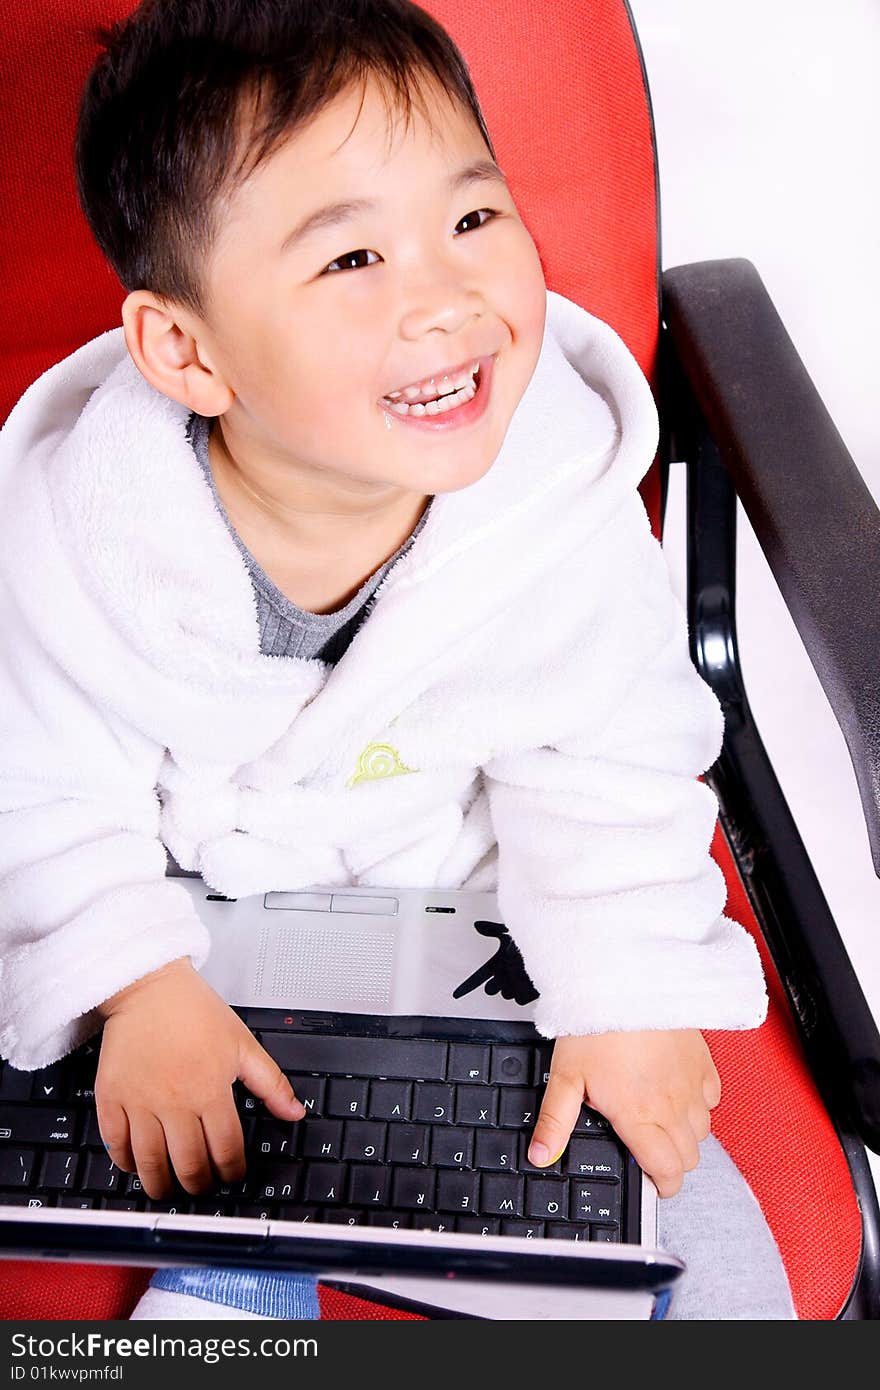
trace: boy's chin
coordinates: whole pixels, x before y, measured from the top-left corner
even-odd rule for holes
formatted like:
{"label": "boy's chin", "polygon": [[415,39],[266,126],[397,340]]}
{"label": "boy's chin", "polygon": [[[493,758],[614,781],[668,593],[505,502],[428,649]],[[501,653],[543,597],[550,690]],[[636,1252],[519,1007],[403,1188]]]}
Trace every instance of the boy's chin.
{"label": "boy's chin", "polygon": [[460,491],[476,483],[489,472],[497,457],[497,452],[490,457],[465,462],[455,457],[450,457],[447,467],[435,463],[431,468],[417,469],[410,469],[404,485],[429,495],[436,495]]}

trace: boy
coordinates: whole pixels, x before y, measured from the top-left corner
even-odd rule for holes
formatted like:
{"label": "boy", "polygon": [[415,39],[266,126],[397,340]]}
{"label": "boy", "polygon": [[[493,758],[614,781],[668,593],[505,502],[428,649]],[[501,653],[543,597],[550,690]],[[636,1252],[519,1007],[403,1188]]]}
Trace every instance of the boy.
{"label": "boy", "polygon": [[499,169],[462,59],[438,25],[413,4],[149,0],[109,41],[84,93],[76,155],[81,200],[97,239],[127,290],[121,329],[89,344],[30,388],[4,430],[0,472],[9,535],[4,537],[4,938],[0,1053],[24,1068],[54,1061],[104,1023],[95,1105],[110,1156],[160,1199],[175,1176],[194,1195],[244,1176],[244,1149],[230,1085],[238,1077],[282,1120],[304,1114],[283,1073],[199,975],[207,935],[165,867],[165,849],[228,896],[321,884],[497,887],[500,908],[540,994],[535,1023],[558,1042],[529,1157],[543,1167],[564,1149],[584,1096],[607,1117],[667,1198],[697,1164],[721,1087],[699,1028],[757,1026],[767,1007],[756,950],[745,932],[723,916],[724,879],[706,853],[718,807],[697,778],[721,747],[721,709],[687,658],[685,629],[635,487],[656,451],[656,419],[648,387],[614,333],[546,288],[537,252]]}

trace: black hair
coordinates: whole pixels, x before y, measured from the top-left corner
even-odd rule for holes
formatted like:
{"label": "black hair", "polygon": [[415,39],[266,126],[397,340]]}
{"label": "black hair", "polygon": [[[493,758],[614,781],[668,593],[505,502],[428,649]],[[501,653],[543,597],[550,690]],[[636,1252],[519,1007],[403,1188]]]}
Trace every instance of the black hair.
{"label": "black hair", "polygon": [[127,19],[92,34],[101,49],[82,92],[75,144],[76,179],[80,202],[96,241],[126,290],[148,289],[164,300],[179,302],[203,317],[207,311],[202,272],[214,238],[219,203],[297,128],[350,87],[377,78],[388,108],[389,95],[408,123],[425,79],[439,83],[446,94],[471,112],[493,157],[494,151],[466,63],[452,39],[434,18],[409,0],[144,0]]}

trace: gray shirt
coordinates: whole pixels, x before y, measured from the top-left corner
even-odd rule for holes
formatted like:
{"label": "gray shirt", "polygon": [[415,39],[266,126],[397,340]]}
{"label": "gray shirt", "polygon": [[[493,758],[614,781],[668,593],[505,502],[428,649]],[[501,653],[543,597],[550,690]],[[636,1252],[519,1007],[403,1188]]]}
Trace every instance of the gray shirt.
{"label": "gray shirt", "polygon": [[311,659],[317,657],[329,664],[336,664],[369,614],[374,593],[393,565],[409,548],[424,525],[430,508],[430,503],[407,540],[380,568],[370,575],[352,599],[343,607],[331,613],[319,614],[300,609],[276,587],[244,544],[230,521],[216,487],[209,461],[208,440],[213,420],[195,413],[188,419],[187,434],[220,513],[247,566],[256,596],[261,652],[266,655]]}

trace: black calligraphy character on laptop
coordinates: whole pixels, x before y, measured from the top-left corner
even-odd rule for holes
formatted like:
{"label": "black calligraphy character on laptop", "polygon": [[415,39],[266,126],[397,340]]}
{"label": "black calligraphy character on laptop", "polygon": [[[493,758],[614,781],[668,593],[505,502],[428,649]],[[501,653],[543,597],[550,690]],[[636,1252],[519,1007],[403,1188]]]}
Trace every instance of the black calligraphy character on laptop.
{"label": "black calligraphy character on laptop", "polygon": [[504,999],[512,999],[521,1006],[527,1004],[540,997],[527,973],[520,952],[504,924],[482,921],[476,921],[473,926],[481,935],[498,939],[498,948],[489,959],[453,991],[453,998],[458,999],[483,985],[488,996],[500,993]]}

